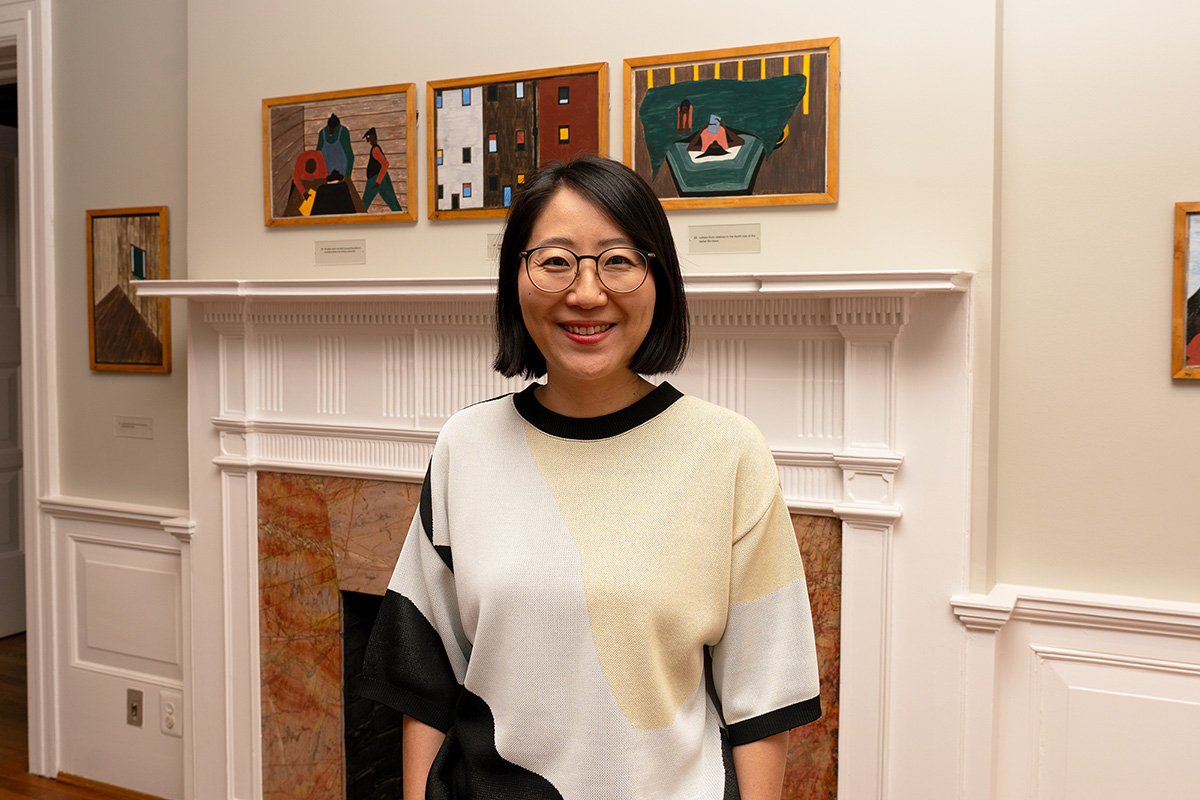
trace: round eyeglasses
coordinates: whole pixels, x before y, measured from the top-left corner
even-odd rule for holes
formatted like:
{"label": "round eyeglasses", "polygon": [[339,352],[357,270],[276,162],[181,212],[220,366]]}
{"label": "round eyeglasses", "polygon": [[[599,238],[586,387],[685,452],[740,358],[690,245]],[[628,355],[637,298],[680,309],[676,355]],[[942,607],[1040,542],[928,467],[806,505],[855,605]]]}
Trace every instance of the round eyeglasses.
{"label": "round eyeglasses", "polygon": [[579,275],[582,259],[595,260],[597,277],[606,290],[617,293],[628,293],[637,290],[646,280],[649,261],[655,255],[634,248],[622,247],[609,248],[596,255],[578,255],[568,249],[557,246],[543,246],[524,251],[518,254],[525,259],[527,274],[532,284],[540,290],[549,293],[556,293],[564,291],[574,284]]}

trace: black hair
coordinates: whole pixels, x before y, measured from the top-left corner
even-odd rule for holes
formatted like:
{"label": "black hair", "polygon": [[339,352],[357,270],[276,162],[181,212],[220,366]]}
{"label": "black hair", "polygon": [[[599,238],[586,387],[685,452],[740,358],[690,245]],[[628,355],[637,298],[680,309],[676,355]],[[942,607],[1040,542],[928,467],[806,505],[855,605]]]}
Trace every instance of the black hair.
{"label": "black hair", "polygon": [[636,374],[650,375],[674,372],[682,363],[687,351],[689,335],[688,311],[679,261],[665,212],[650,186],[630,168],[608,159],[587,155],[568,162],[553,162],[532,175],[516,196],[511,207],[501,242],[496,307],[497,354],[493,366],[501,375],[537,378],[546,374],[546,361],[525,327],[519,302],[518,279],[522,263],[521,252],[527,247],[533,228],[546,205],[559,189],[571,189],[590,202],[628,236],[637,248],[655,254],[649,261],[656,292],[655,306],[649,331],[628,366]]}

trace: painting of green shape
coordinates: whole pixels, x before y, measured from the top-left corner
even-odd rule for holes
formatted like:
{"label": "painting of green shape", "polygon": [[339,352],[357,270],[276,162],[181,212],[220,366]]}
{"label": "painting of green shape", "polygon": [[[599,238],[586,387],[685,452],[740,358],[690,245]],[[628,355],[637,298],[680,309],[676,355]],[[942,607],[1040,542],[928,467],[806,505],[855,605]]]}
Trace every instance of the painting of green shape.
{"label": "painting of green shape", "polygon": [[837,38],[698,53],[630,59],[625,62],[626,129],[625,134],[625,161],[649,182],[666,208],[837,202],[837,81],[838,42]]}
{"label": "painting of green shape", "polygon": [[653,174],[657,175],[664,161],[669,165],[670,172],[680,196],[704,196],[750,194],[761,165],[786,141],[789,122],[803,100],[807,83],[805,75],[790,75],[756,81],[713,80],[678,83],[648,90],[639,110]]}

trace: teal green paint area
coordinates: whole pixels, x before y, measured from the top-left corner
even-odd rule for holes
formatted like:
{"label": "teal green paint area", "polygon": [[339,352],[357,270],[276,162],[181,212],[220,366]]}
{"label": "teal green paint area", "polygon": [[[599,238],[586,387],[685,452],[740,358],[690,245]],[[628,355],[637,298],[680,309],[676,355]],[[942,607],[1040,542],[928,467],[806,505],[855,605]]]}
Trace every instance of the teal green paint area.
{"label": "teal green paint area", "polygon": [[[759,141],[765,159],[783,137],[784,130],[804,97],[807,87],[807,77],[801,74],[754,80],[734,80],[718,79],[683,82],[649,89],[638,110],[654,176],[674,144],[688,141],[705,128],[713,116],[717,116],[725,127],[747,139],[752,138]],[[686,132],[679,130],[680,107],[685,101],[691,105],[691,124]],[[714,187],[700,187],[699,191],[715,191]],[[758,163],[747,167],[756,171]]]}

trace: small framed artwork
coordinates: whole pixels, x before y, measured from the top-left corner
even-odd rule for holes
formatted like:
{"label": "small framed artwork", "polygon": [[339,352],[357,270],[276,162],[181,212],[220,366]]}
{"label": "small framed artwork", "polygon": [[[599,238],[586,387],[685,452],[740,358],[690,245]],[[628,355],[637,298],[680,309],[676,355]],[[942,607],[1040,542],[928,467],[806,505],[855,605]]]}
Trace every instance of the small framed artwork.
{"label": "small framed artwork", "polygon": [[624,60],[624,161],[650,183],[666,208],[690,208],[832,203],[837,202],[839,39],[835,37],[747,47],[628,59]]}
{"label": "small framed artwork", "polygon": [[168,210],[165,206],[87,211],[88,306],[90,366],[94,370],[165,373],[171,372],[170,309],[168,297],[138,297],[134,288],[139,281],[169,279]]}
{"label": "small framed artwork", "polygon": [[549,163],[585,154],[608,155],[608,97],[607,64],[601,63],[431,82],[427,83],[428,135],[428,218],[503,217],[527,175]]}
{"label": "small framed artwork", "polygon": [[416,220],[414,182],[416,174],[415,85],[411,83],[266,99],[262,100],[265,225],[272,226],[409,221]]}
{"label": "small framed artwork", "polygon": [[1172,378],[1200,379],[1200,202],[1175,203],[1174,266],[1174,281],[1172,323]]}

